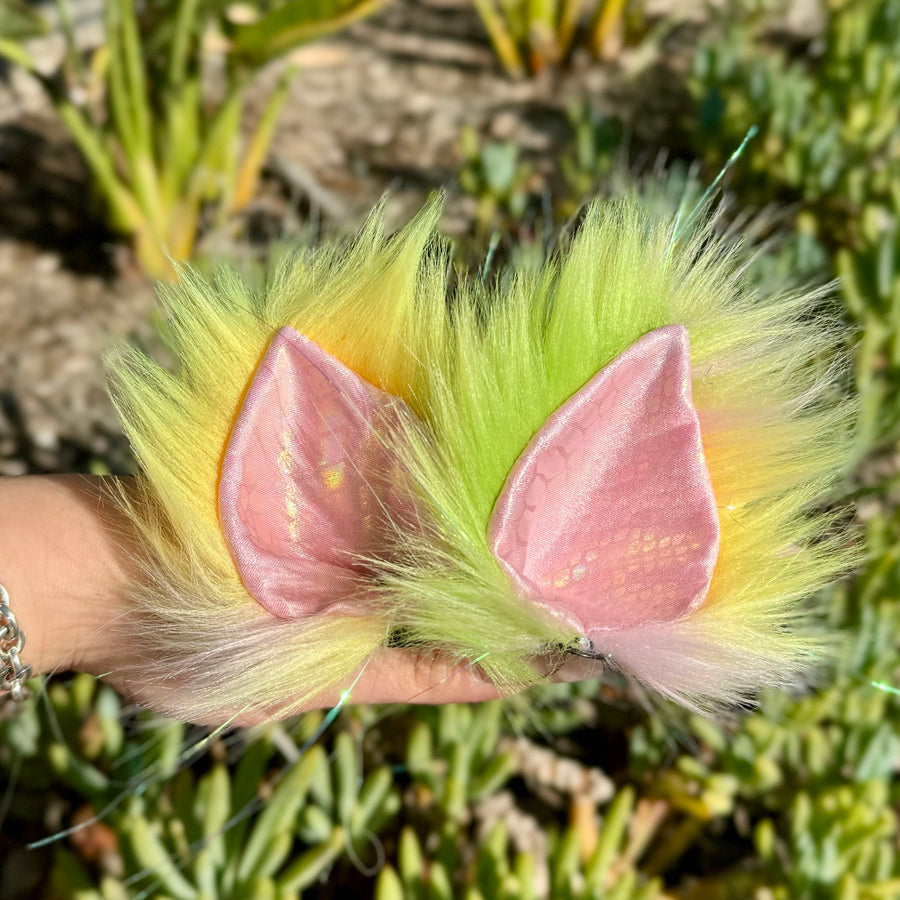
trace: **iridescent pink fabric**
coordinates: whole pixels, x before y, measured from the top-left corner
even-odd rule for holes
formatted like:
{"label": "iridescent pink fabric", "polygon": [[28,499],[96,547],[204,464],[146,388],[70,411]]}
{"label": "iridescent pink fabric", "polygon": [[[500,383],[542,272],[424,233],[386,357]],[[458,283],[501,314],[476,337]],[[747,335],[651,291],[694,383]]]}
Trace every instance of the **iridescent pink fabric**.
{"label": "iridescent pink fabric", "polygon": [[[550,417],[516,462],[493,511],[488,533],[492,549],[519,594],[550,609],[589,636],[637,634],[680,617],[704,601],[715,565],[719,540],[718,518],[691,393],[688,339],[684,328],[669,325],[644,336],[592,379]],[[387,517],[412,526],[414,512],[384,438],[408,412],[403,402],[374,387],[298,332],[285,327],[275,335],[250,385],[226,449],[219,488],[219,513],[225,537],[246,588],[272,615],[291,619],[319,614],[350,601],[366,569],[360,560],[378,557]]]}
{"label": "iridescent pink fabric", "polygon": [[517,461],[493,510],[489,533],[492,550],[519,593],[555,612],[588,636],[674,620],[698,606],[706,596],[717,557],[719,528],[714,496],[703,453],[698,417],[692,402],[688,335],[681,326],[667,326],[645,335],[589,381],[548,419]]}
{"label": "iridescent pink fabric", "polygon": [[291,619],[319,614],[351,598],[361,572],[359,558],[378,554],[379,524],[385,521],[384,497],[390,492],[378,489],[396,468],[384,447],[383,435],[398,400],[373,386],[294,329],[286,327],[277,332],[256,371],[231,434],[223,461],[219,492],[219,514],[225,537],[243,582],[250,594],[273,615]]}

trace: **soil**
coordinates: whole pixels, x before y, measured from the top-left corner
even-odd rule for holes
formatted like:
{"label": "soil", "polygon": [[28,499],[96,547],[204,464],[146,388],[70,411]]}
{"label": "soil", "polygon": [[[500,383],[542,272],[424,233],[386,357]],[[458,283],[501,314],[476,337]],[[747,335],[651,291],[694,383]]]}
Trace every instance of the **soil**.
{"label": "soil", "polygon": [[[460,133],[465,124],[492,138],[513,139],[533,160],[537,177],[542,177],[566,134],[566,107],[582,97],[622,113],[631,108],[619,69],[632,69],[630,84],[655,102],[642,103],[639,127],[653,128],[652,107],[672,110],[671,79],[656,77],[641,56],[621,56],[615,65],[599,65],[577,54],[567,70],[516,82],[500,69],[469,0],[394,0],[381,13],[348,29],[332,40],[307,46],[298,57],[301,64],[274,141],[266,186],[248,217],[276,233],[299,218],[322,217],[341,228],[353,227],[372,203],[388,191],[388,224],[400,224],[434,187],[449,188],[445,228],[456,234],[470,229],[474,202],[453,191]],[[97,469],[128,470],[130,461],[104,388],[102,357],[111,344],[124,339],[159,346],[152,320],[153,290],[131,261],[126,244],[103,228],[83,163],[38,86],[24,74],[9,70],[0,86],[0,329],[0,474]],[[264,75],[250,104],[250,120],[276,71]],[[649,76],[657,87],[640,86]]]}

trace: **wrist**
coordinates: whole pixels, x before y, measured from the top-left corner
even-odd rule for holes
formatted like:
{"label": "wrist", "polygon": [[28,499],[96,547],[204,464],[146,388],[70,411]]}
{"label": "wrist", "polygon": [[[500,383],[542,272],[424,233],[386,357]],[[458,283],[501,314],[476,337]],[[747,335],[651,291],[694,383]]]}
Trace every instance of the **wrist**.
{"label": "wrist", "polygon": [[27,641],[21,657],[37,673],[74,669],[98,673],[115,667],[116,660],[123,654],[120,637],[125,593],[130,579],[126,546],[121,526],[107,497],[116,480],[85,476],[23,476],[0,479],[0,582],[7,588],[11,608]]}

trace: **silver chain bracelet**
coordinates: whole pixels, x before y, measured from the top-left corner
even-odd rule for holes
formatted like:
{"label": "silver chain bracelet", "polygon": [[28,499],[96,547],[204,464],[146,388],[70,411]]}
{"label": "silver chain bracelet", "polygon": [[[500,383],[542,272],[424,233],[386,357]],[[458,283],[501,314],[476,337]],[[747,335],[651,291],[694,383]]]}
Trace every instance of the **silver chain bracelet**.
{"label": "silver chain bracelet", "polygon": [[27,699],[29,694],[25,684],[31,673],[31,667],[22,663],[19,655],[24,648],[25,638],[9,606],[9,596],[7,590],[0,584],[0,698],[7,694],[13,701],[21,701]]}

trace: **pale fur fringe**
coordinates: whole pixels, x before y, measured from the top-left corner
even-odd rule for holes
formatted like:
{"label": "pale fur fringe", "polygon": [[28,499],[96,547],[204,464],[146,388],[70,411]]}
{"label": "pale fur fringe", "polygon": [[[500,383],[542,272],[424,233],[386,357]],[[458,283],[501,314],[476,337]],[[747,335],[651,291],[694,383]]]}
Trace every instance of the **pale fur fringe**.
{"label": "pale fur fringe", "polygon": [[[139,645],[147,649],[135,676],[168,686],[169,712],[187,719],[222,718],[237,711],[285,714],[346,681],[378,648],[399,635],[409,646],[477,666],[510,691],[542,679],[531,664],[538,655],[574,647],[580,638],[569,627],[515,597],[488,549],[486,530],[493,504],[515,459],[549,413],[647,330],[682,323],[690,332],[694,395],[721,519],[722,548],[707,603],[691,615],[669,624],[611,634],[603,657],[676,700],[698,708],[744,700],[764,684],[789,684],[820,646],[809,631],[804,598],[846,569],[855,557],[845,532],[831,515],[809,511],[847,464],[853,409],[836,388],[836,328],[809,320],[823,305],[820,291],[759,298],[742,276],[745,250],[701,226],[689,237],[673,239],[673,219],[648,216],[634,199],[593,206],[567,251],[537,272],[507,273],[492,286],[463,282],[446,300],[447,249],[435,235],[440,206],[432,203],[393,240],[385,240],[378,211],[351,247],[326,247],[307,258],[287,262],[266,297],[252,296],[232,272],[220,272],[211,283],[185,269],[179,286],[162,291],[167,323],[182,368],[174,376],[133,350],[111,359],[113,394],[143,470],[136,495],[120,502],[139,535],[145,581],[133,598]],[[391,439],[416,484],[430,524],[418,534],[395,531],[390,563],[379,564],[377,577],[359,585],[360,615],[285,622],[269,616],[244,590],[223,540],[215,506],[219,464],[239,403],[272,334],[291,324],[375,384],[405,398],[421,419]]]}

